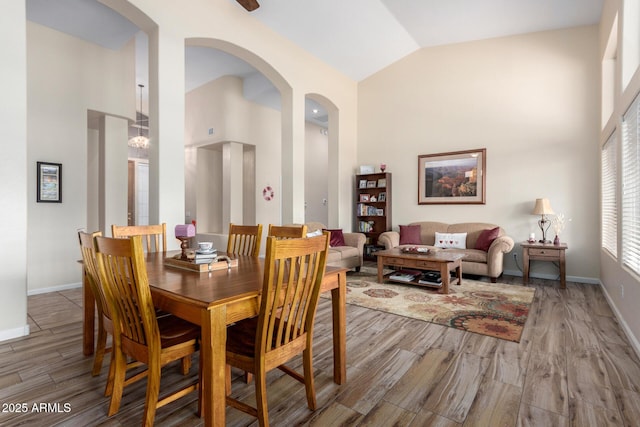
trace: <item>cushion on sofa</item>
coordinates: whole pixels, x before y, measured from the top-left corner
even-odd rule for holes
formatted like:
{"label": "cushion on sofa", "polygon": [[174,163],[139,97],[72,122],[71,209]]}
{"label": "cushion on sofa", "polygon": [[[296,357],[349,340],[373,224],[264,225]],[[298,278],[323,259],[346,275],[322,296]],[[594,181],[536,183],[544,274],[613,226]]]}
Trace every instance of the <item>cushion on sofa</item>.
{"label": "cushion on sofa", "polygon": [[496,228],[484,230],[481,234],[476,242],[475,249],[482,250],[487,252],[492,243],[499,235],[500,231],[500,227],[494,227]]}
{"label": "cushion on sofa", "polygon": [[441,248],[447,248],[466,249],[466,243],[467,233],[443,233],[435,232],[435,242],[434,246]]}
{"label": "cushion on sofa", "polygon": [[325,229],[325,231],[331,232],[330,237],[330,247],[336,247],[345,246],[345,242],[343,233],[342,229]]}
{"label": "cushion on sofa", "polygon": [[327,256],[327,263],[334,261],[344,259],[351,257],[358,257],[359,253],[358,248],[353,247],[349,246],[339,246],[337,247],[333,247],[328,251]]}
{"label": "cushion on sofa", "polygon": [[475,249],[455,249],[446,249],[446,253],[459,253],[464,255],[462,261],[468,263],[472,262],[477,263],[487,263],[488,257],[488,253],[484,251]]}
{"label": "cushion on sofa", "polygon": [[421,230],[420,225],[400,225],[400,236],[399,245],[410,245],[412,244],[419,245],[421,244],[420,233]]}

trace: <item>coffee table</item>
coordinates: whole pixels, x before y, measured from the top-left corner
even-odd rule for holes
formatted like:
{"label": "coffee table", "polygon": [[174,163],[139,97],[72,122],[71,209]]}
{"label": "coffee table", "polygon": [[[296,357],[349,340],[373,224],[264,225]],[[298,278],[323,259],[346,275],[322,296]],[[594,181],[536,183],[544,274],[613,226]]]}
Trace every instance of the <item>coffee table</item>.
{"label": "coffee table", "polygon": [[[449,294],[449,285],[454,284],[461,285],[462,273],[461,261],[464,256],[463,254],[440,251],[430,252],[429,254],[417,253],[404,253],[398,248],[393,248],[376,252],[378,273],[377,281],[380,283],[385,279],[401,283],[406,283],[415,285],[439,288],[439,293],[445,294]],[[416,280],[408,282],[390,279],[388,275],[383,274],[384,265],[409,269],[436,271],[440,272],[442,280],[442,285],[435,285],[420,283]],[[449,272],[455,270],[457,276],[451,281]]]}

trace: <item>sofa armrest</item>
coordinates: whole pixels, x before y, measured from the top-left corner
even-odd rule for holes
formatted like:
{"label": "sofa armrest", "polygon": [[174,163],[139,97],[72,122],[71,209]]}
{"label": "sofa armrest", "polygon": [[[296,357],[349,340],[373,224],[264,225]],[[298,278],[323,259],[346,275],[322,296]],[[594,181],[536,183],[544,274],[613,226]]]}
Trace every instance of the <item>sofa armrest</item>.
{"label": "sofa armrest", "polygon": [[348,232],[343,234],[346,246],[355,247],[357,248],[361,256],[362,256],[364,249],[364,245],[366,240],[366,236],[362,233],[352,233]]}
{"label": "sofa armrest", "polygon": [[399,246],[399,232],[395,231],[387,231],[380,234],[378,238],[378,245],[384,246],[386,250]]}
{"label": "sofa armrest", "polygon": [[489,277],[496,278],[502,274],[504,267],[503,268],[504,260],[504,254],[510,252],[514,246],[514,242],[511,237],[504,235],[495,239],[490,246],[487,255],[487,264]]}

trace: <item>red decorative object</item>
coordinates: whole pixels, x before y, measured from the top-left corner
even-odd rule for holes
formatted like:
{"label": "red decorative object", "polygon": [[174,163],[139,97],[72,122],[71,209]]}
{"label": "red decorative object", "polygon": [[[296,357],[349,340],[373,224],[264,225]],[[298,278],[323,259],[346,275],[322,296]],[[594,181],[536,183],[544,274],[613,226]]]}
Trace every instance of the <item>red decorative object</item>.
{"label": "red decorative object", "polygon": [[270,186],[266,186],[263,190],[263,198],[267,201],[269,201],[273,199],[275,195],[273,188]]}

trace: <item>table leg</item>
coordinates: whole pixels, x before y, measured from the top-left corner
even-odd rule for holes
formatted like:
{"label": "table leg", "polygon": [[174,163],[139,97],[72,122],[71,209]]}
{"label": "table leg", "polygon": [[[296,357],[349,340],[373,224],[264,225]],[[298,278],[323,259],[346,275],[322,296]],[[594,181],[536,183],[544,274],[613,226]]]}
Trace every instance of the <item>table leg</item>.
{"label": "table leg", "polygon": [[95,298],[90,287],[87,282],[87,278],[85,270],[83,266],[82,280],[83,298],[83,354],[88,357],[94,353],[95,313]]}
{"label": "table leg", "polygon": [[455,267],[456,275],[458,281],[457,285],[459,285],[460,287],[462,280],[462,275],[461,260],[458,260],[456,264],[456,269]]}
{"label": "table leg", "polygon": [[529,281],[530,261],[529,256],[528,249],[525,248],[523,251],[523,285],[527,285]]}
{"label": "table leg", "polygon": [[449,271],[449,267],[448,263],[441,263],[440,266],[440,271],[442,282],[442,286],[439,292],[439,293],[444,294],[448,294],[449,292],[450,276]]}
{"label": "table leg", "polygon": [[384,257],[382,256],[378,256],[377,259],[377,282],[379,283],[383,283],[383,268],[384,266],[383,261]]}
{"label": "table leg", "polygon": [[333,347],[334,369],[334,382],[337,384],[344,384],[346,381],[346,271],[338,272],[338,287],[331,290],[332,309],[333,319]]}
{"label": "table leg", "polygon": [[559,263],[561,287],[563,289],[567,288],[566,287],[566,270],[565,251],[563,250],[561,251],[560,252],[560,259]]}
{"label": "table leg", "polygon": [[225,388],[226,346],[226,306],[218,306],[202,311],[200,356],[202,369],[201,373],[202,397],[202,411],[205,426],[225,426],[226,396]]}

